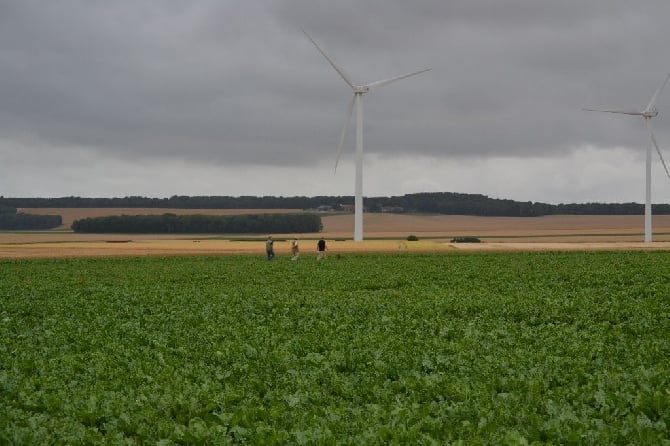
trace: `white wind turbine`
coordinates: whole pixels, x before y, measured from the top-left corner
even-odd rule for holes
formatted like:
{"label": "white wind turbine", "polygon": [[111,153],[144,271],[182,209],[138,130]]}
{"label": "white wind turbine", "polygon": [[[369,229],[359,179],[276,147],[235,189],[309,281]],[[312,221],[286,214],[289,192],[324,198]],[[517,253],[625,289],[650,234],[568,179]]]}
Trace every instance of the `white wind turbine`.
{"label": "white wind turbine", "polygon": [[303,32],[308,38],[353,91],[353,96],[349,104],[339,144],[335,168],[336,170],[341,154],[344,141],[355,103],[356,103],[356,157],[355,180],[354,231],[354,241],[363,241],[363,199],[362,195],[363,169],[363,119],[362,96],[372,88],[383,85],[428,71],[430,68],[391,78],[377,81],[362,85],[356,85],[352,80],[348,74],[333,61],[304,29]]}
{"label": "white wind turbine", "polygon": [[[591,109],[583,109],[586,111],[591,111],[638,116],[644,117],[648,129],[651,141],[657,152],[667,175],[670,177],[670,173],[659,148],[651,126],[651,119],[657,116],[659,113],[655,105],[658,97],[670,78],[670,72],[654,94],[646,108],[641,111],[615,110]],[[645,231],[644,242],[652,242],[652,226],[651,203],[651,145],[648,145],[646,153],[646,177],[645,200]]]}

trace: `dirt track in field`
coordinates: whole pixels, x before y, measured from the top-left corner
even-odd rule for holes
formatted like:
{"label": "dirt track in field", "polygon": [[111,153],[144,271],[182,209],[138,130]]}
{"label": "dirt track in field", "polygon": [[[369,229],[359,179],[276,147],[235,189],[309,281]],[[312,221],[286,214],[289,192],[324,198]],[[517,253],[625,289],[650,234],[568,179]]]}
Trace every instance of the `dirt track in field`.
{"label": "dirt track in field", "polygon": [[[384,214],[366,214],[364,222],[366,242],[352,243],[353,214],[323,215],[324,231],[319,234],[300,234],[303,258],[312,258],[317,238],[323,235],[328,239],[331,258],[353,252],[465,252],[563,250],[670,250],[670,216],[654,216],[654,244],[642,244],[644,216],[551,216],[534,218],[412,215]],[[72,257],[199,255],[264,254],[263,235],[252,241],[236,241],[233,235],[229,241],[220,236],[200,235],[77,234],[62,230],[37,232],[0,232],[0,258],[39,258]],[[128,214],[133,215],[153,213],[207,214],[273,213],[277,210],[211,210],[159,209],[94,209],[31,209],[22,211],[34,213],[55,213],[63,216],[64,222],[91,216]],[[290,250],[288,240],[294,234],[275,234],[275,250],[279,256],[288,256]],[[455,236],[474,236],[483,239],[480,244],[461,244],[448,242]],[[406,237],[411,234],[419,236],[420,242],[407,242]],[[279,212],[300,212],[294,209]]]}

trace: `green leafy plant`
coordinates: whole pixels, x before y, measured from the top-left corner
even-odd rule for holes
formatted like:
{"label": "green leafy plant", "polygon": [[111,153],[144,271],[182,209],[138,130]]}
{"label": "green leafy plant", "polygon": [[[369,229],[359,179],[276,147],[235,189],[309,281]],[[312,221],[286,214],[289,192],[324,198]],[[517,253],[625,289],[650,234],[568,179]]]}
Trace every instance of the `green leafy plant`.
{"label": "green leafy plant", "polygon": [[615,253],[583,253],[347,255],[347,262],[268,262],[261,256],[0,261],[0,444],[171,443],[191,444],[386,443],[407,444],[468,442],[487,444],[665,444],[670,420],[667,297],[670,293],[670,252],[619,252]]}

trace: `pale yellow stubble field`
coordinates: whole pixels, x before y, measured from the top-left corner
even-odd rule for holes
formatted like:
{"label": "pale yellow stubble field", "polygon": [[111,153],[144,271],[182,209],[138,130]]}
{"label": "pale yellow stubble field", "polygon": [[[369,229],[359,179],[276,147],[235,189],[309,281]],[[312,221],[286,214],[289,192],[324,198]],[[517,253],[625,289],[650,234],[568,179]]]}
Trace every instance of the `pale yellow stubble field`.
{"label": "pale yellow stubble field", "polygon": [[[428,215],[366,214],[364,221],[366,241],[359,243],[352,242],[353,214],[323,215],[324,229],[322,233],[300,234],[302,257],[308,258],[315,254],[317,239],[322,236],[327,237],[330,257],[355,252],[433,252],[494,251],[670,249],[670,216],[654,216],[654,244],[642,244],[643,216],[552,216],[531,218]],[[257,236],[257,241],[237,241],[238,236],[184,235],[92,234],[74,234],[68,230],[37,232],[0,232],[0,258],[24,258],[136,256],[264,254],[264,235]],[[252,213],[277,213],[277,210],[202,210],[180,209],[22,209],[23,212],[60,214],[67,226],[76,218],[106,215],[129,215],[173,213],[178,214],[207,214],[214,215]],[[276,240],[275,250],[279,256],[290,254],[289,240],[295,234],[273,234]],[[473,236],[482,238],[482,243],[475,244],[448,243],[453,236]],[[419,242],[409,242],[405,239],[411,234],[420,238]],[[297,210],[282,210],[281,212],[301,212]]]}

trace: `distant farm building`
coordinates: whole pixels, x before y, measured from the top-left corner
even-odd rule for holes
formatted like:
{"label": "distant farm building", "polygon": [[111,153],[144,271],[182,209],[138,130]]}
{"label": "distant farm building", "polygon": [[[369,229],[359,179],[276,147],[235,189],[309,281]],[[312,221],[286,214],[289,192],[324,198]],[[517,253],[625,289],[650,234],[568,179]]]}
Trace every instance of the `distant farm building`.
{"label": "distant farm building", "polygon": [[319,205],[316,210],[319,212],[329,212],[333,211],[333,207],[329,205]]}

